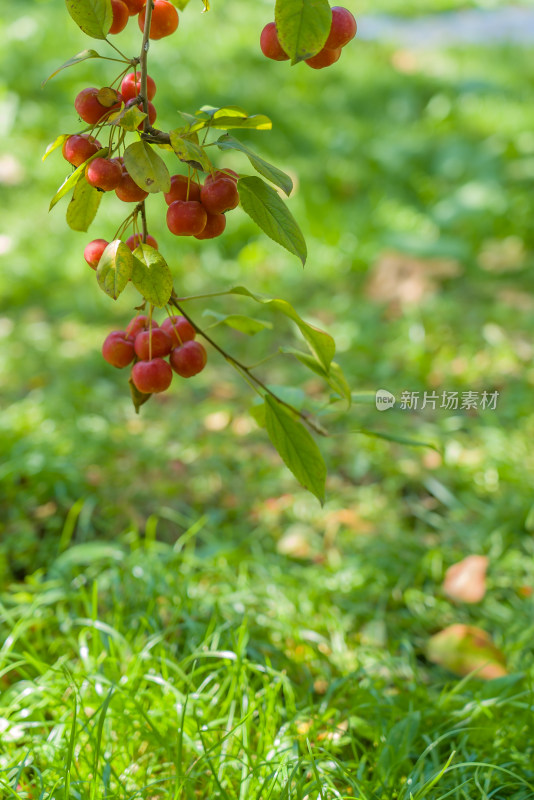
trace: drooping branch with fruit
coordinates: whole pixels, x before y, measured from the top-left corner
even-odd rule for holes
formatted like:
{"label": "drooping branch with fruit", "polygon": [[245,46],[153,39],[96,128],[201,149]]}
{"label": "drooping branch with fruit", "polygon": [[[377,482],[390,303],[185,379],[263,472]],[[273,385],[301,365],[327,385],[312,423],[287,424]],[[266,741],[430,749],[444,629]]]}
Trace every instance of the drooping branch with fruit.
{"label": "drooping branch with fruit", "polygon": [[[102,58],[119,64],[119,74],[104,88],[88,87],[77,95],[73,105],[85,126],[78,132],[60,135],[47,149],[44,158],[61,146],[64,158],[74,167],[52,199],[51,209],[72,190],[66,221],[73,230],[85,232],[94,221],[104,194],[112,192],[132,209],[118,227],[112,242],[98,237],[85,245],[84,259],[95,271],[98,286],[115,301],[130,282],[140,294],[137,313],[123,331],[111,331],[101,348],[106,362],[120,369],[132,365],[129,383],[136,412],[154,394],[168,390],[174,375],[189,379],[204,369],[208,354],[198,335],[236,369],[260,397],[253,416],[264,427],[283,460],[302,485],[323,501],[326,470],[323,459],[310,431],[325,435],[324,427],[307,412],[295,408],[257,376],[255,369],[240,362],[204,331],[184,307],[191,301],[227,295],[246,297],[282,313],[296,324],[311,352],[281,348],[323,379],[333,392],[331,399],[350,401],[351,393],[340,367],[334,361],[335,343],[328,334],[304,321],[287,301],[258,295],[241,286],[197,297],[179,297],[174,289],[172,271],[148,229],[146,204],[151,194],[162,192],[168,207],[166,221],[169,231],[177,237],[205,240],[220,237],[226,228],[227,214],[239,205],[269,237],[306,263],[306,240],[280,193],[292,194],[292,179],[228,132],[238,130],[270,130],[272,122],[263,114],[250,115],[239,106],[203,107],[194,114],[180,112],[179,126],[167,132],[156,128],[156,83],[148,73],[149,43],[175,33],[180,25],[177,7],[184,10],[187,0],[66,0],[67,11],[84,33],[113,47],[114,54],[105,57],[90,48],[71,58],[54,73],[88,59]],[[334,64],[356,33],[356,21],[347,9],[329,6],[328,0],[276,0],[275,21],[267,24],[259,36],[262,54],[276,61],[305,62],[316,70]],[[120,33],[135,15],[142,35],[140,54],[129,58],[107,37]],[[214,153],[232,150],[242,154],[257,175],[236,172],[215,161]],[[265,326],[243,315],[229,315],[220,321],[251,335]],[[174,175],[158,150],[168,154],[178,168]],[[154,317],[154,309],[165,309],[166,316],[159,324]],[[209,0],[202,0],[203,11],[209,11]]]}

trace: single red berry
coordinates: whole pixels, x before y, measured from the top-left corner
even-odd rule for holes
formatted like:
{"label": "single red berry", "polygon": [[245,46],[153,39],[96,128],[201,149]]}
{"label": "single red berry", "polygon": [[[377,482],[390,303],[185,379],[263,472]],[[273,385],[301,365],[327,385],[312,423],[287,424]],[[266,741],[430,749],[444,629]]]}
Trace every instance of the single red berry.
{"label": "single red berry", "polygon": [[93,186],[104,191],[111,191],[117,188],[121,181],[122,177],[122,171],[119,164],[108,159],[102,158],[96,158],[91,162],[87,168],[86,175],[87,181]]}
{"label": "single red berry", "polygon": [[133,341],[127,337],[125,331],[112,331],[106,338],[102,346],[102,353],[105,360],[112,365],[118,368],[124,368],[132,362],[135,354]]}
{"label": "single red berry", "polygon": [[197,201],[175,201],[169,205],[166,218],[168,227],[171,232],[176,235],[187,236],[189,235],[194,236],[200,233],[204,230],[207,220],[207,212],[201,203]]}
{"label": "single red berry", "polygon": [[80,166],[85,161],[100,150],[101,146],[97,139],[91,136],[84,134],[73,135],[66,139],[63,145],[62,150],[63,157],[71,164],[76,167]]}
{"label": "single red berry", "polygon": [[[123,97],[125,102],[135,99],[141,92],[141,75],[138,71],[137,73],[128,73],[122,81],[120,89],[120,92]],[[156,85],[153,79],[147,75],[147,100],[152,100],[156,93]]]}
{"label": "single red berry", "polygon": [[121,98],[119,98],[116,103],[109,107],[102,105],[97,98],[100,90],[94,87],[88,87],[80,92],[77,96],[74,104],[77,112],[81,118],[86,122],[93,125],[105,117],[112,111],[121,107]]}
{"label": "single red berry", "polygon": [[275,22],[270,22],[263,29],[260,36],[260,46],[263,53],[266,57],[276,61],[282,61],[289,60],[289,56],[285,52],[282,47],[279,40]]}
{"label": "single red berry", "polygon": [[[136,315],[128,324],[125,330],[128,337],[135,339],[139,332],[149,329],[150,325],[149,317],[145,315]],[[159,328],[158,323],[152,320],[152,328]]]}
{"label": "single red berry", "polygon": [[353,39],[357,31],[357,24],[355,18],[349,10],[343,7],[332,7],[332,22],[329,35],[325,43],[324,47],[328,49],[336,49],[344,46]]}
{"label": "single red berry", "polygon": [[115,190],[117,197],[124,202],[142,202],[148,195],[148,193],[136,184],[125,169],[121,174],[121,178],[119,183]]}
{"label": "single red berry", "polygon": [[162,323],[161,328],[171,337],[173,348],[181,345],[187,341],[191,341],[195,339],[196,333],[193,327],[186,318],[180,315],[166,318]]}
{"label": "single red berry", "polygon": [[330,66],[339,60],[341,53],[341,49],[340,47],[336,49],[330,49],[324,48],[317,54],[309,59],[306,60],[306,64],[315,69],[321,69]]}
{"label": "single red berry", "polygon": [[215,238],[219,236],[224,232],[226,225],[226,217],[222,214],[212,214],[208,213],[206,225],[203,231],[194,238],[201,240],[203,240]]}
{"label": "single red berry", "polygon": [[[155,107],[152,102],[148,101],[148,117],[149,123],[152,127],[157,117],[157,112]],[[138,130],[143,130],[144,124],[144,119],[138,126]],[[144,113],[144,108],[142,104],[139,104],[137,108]]]}
{"label": "single red berry", "polygon": [[207,354],[203,345],[196,341],[189,341],[172,350],[169,360],[172,368],[176,373],[183,377],[188,378],[197,374],[203,370],[207,362]]}
{"label": "single red berry", "polygon": [[200,186],[195,182],[189,180],[185,175],[175,175],[171,177],[171,186],[170,191],[164,194],[167,205],[179,200],[184,201],[200,201]]}
{"label": "single red berry", "polygon": [[218,178],[203,185],[200,196],[201,202],[208,213],[213,214],[219,214],[236,207],[239,202],[239,195],[235,181],[228,178]]}
{"label": "single red berry", "polygon": [[[133,251],[137,248],[136,247],[143,243],[141,234],[137,233],[137,234],[132,235],[126,240],[125,244]],[[151,235],[147,235],[146,245],[147,244],[157,249],[159,249],[157,241]]]}
{"label": "single red berry", "polygon": [[218,179],[223,178],[229,179],[235,182],[238,182],[240,176],[234,171],[230,169],[216,171],[213,176],[210,174],[205,178],[204,184],[206,185]]}
{"label": "single red berry", "polygon": [[130,16],[136,15],[142,10],[145,5],[145,0],[123,0],[128,9]]}
{"label": "single red berry", "polygon": [[[149,35],[151,39],[155,40],[163,38],[174,33],[178,27],[179,23],[179,18],[177,10],[171,3],[166,0],[154,0],[154,2]],[[140,12],[138,20],[141,31],[144,31],[146,6]]]}
{"label": "single red berry", "polygon": [[133,383],[139,391],[146,394],[163,392],[169,387],[172,381],[172,370],[168,362],[163,359],[158,357],[148,361],[139,361],[133,366],[131,375]]}
{"label": "single red berry", "polygon": [[101,257],[108,243],[105,239],[96,239],[87,244],[84,250],[84,257],[89,266],[96,270]]}
{"label": "single red berry", "polygon": [[111,34],[116,34],[122,31],[126,27],[129,17],[129,10],[126,4],[121,0],[111,0],[113,17],[111,26],[109,32]]}
{"label": "single red berry", "polygon": [[145,361],[151,358],[162,357],[168,355],[172,349],[173,345],[171,338],[163,329],[158,327],[151,330],[143,331],[137,334],[135,338],[134,345],[136,354],[140,359]]}

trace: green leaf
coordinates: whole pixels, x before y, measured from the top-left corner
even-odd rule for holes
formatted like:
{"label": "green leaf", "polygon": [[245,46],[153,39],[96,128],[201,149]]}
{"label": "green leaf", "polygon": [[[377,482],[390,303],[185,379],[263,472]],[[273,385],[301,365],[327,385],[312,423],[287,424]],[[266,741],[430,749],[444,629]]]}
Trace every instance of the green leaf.
{"label": "green leaf", "polygon": [[236,150],[245,153],[254,169],[270,181],[279,187],[289,196],[293,188],[293,183],[291,178],[285,173],[260,157],[251,150],[247,146],[230,136],[224,136],[216,141],[220,150]]}
{"label": "green leaf", "polygon": [[275,20],[277,32],[282,48],[295,64],[317,54],[323,47],[329,35],[332,19],[332,15],[328,0],[276,0],[275,11]]}
{"label": "green leaf", "polygon": [[64,143],[70,136],[72,134],[61,134],[50,144],[48,146],[43,156],[42,157],[42,161],[46,160],[47,157],[59,147],[61,147]]}
{"label": "green leaf", "polygon": [[249,412],[259,427],[266,429],[266,411],[265,402],[261,400],[261,403],[256,403],[250,407]]}
{"label": "green leaf", "polygon": [[170,299],[173,287],[172,274],[163,256],[153,246],[142,244],[135,249],[131,279],[133,284],[148,302],[160,308],[164,307]]}
{"label": "green leaf", "polygon": [[128,172],[136,184],[141,188],[150,193],[165,192],[170,191],[170,175],[165,163],[149,144],[143,141],[138,141],[128,146],[124,153],[124,162]]}
{"label": "green leaf", "polygon": [[266,115],[258,114],[249,117],[241,118],[229,116],[214,117],[206,127],[225,130],[234,129],[268,130],[272,130],[272,121]]}
{"label": "green leaf", "polygon": [[294,356],[298,360],[305,366],[312,371],[323,378],[333,390],[346,400],[348,409],[351,405],[351,391],[341,368],[336,362],[331,362],[329,370],[327,372],[323,365],[313,356],[290,347],[281,347],[280,352]]}
{"label": "green leaf", "polygon": [[84,176],[87,165],[96,158],[104,156],[108,153],[108,148],[103,148],[93,155],[77,168],[66,178],[53,197],[50,203],[49,212],[56,205],[59,200],[75,187],[79,180]]}
{"label": "green leaf", "polygon": [[315,495],[322,505],[324,503],[326,474],[326,467],[320,451],[308,430],[282,405],[270,396],[265,396],[266,423],[267,431],[270,439],[288,468],[294,475],[301,485]]}
{"label": "green leaf", "polygon": [[261,179],[256,177],[244,177],[237,182],[240,195],[240,202],[243,209],[264,232],[272,239],[290,252],[299,257],[303,265],[306,261],[307,253],[306,243],[302,233],[294,217],[276,191]]}
{"label": "green leaf", "polygon": [[132,274],[134,257],[130,249],[121,240],[113,240],[105,249],[99,262],[96,273],[98,283],[101,289],[112,298],[116,300],[126,286]]}
{"label": "green leaf", "polygon": [[268,322],[243,315],[233,314],[225,315],[208,309],[203,312],[203,316],[213,317],[216,321],[212,327],[220,324],[224,324],[247,335],[253,335],[267,329],[272,329],[272,324]]}
{"label": "green leaf", "polygon": [[129,380],[129,384],[132,401],[136,414],[139,414],[140,407],[143,405],[149,400],[152,395],[151,393],[143,393],[139,391],[133,382],[132,378],[130,376]]}
{"label": "green leaf", "polygon": [[99,53],[92,49],[86,49],[77,54],[65,62],[52,73],[47,79],[42,82],[41,86],[44,87],[45,84],[54,77],[62,70],[82,62],[88,59],[99,58],[104,58]]}
{"label": "green leaf", "polygon": [[89,36],[93,38],[105,40],[109,32],[112,22],[112,9],[111,0],[65,0],[67,9],[71,17],[82,31]]}
{"label": "green leaf", "polygon": [[211,171],[211,163],[201,146],[193,141],[180,135],[179,131],[170,131],[170,140],[172,148],[180,160],[206,172]]}
{"label": "green leaf", "polygon": [[133,132],[137,131],[138,127],[147,116],[147,115],[136,106],[132,106],[128,108],[125,107],[109,116],[107,121],[111,124],[119,126],[128,131]]}
{"label": "green leaf", "polygon": [[74,190],[73,196],[67,208],[66,218],[68,226],[73,230],[83,232],[87,231],[96,216],[103,194],[84,180],[77,183]]}
{"label": "green leaf", "polygon": [[377,772],[381,779],[386,785],[390,785],[395,781],[395,777],[409,755],[414,741],[419,730],[421,716],[419,711],[407,713],[404,717],[391,728],[379,756],[377,764]]}
{"label": "green leaf", "polygon": [[400,435],[362,428],[351,431],[353,433],[359,433],[370,437],[379,438],[392,442],[404,445],[418,447],[427,447],[440,452],[439,448],[433,443],[413,439]]}

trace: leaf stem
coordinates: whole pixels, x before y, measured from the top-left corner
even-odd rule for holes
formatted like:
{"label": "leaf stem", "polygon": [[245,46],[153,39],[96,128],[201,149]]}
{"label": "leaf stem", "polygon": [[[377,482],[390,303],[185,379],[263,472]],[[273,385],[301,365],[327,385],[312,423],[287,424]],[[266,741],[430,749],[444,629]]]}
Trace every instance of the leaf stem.
{"label": "leaf stem", "polygon": [[173,306],[179,311],[198,333],[202,335],[210,345],[222,355],[224,359],[234,367],[251,386],[255,384],[256,391],[261,388],[260,394],[265,393],[271,396],[278,402],[300,418],[303,423],[317,434],[323,436],[328,436],[327,432],[317,423],[316,423],[305,414],[279,397],[262,381],[253,374],[250,368],[243,364],[225,350],[216,342],[201,328],[200,328],[181,306],[180,301],[173,292],[168,303]]}

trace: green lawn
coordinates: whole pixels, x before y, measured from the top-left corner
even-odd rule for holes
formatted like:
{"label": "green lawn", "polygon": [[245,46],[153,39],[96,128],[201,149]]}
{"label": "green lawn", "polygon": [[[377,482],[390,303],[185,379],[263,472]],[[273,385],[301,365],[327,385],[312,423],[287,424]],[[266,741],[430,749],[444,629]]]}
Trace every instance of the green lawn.
{"label": "green lawn", "polygon": [[[356,401],[349,413],[329,404],[325,389],[287,356],[265,363],[259,373],[272,386],[296,386],[333,435],[319,442],[329,468],[325,508],[299,488],[249,414],[254,394],[213,350],[206,371],[133,413],[124,375],[103,362],[99,349],[106,334],[132,316],[133,292],[114,303],[99,291],[81,253],[88,238],[110,238],[121,220],[120,204],[108,196],[88,237],[65,227],[65,200],[48,216],[48,201],[66,173],[59,153],[40,163],[48,141],[76,127],[72,99],[83,86],[107,82],[109,64],[91,61],[61,74],[41,90],[40,83],[57,65],[88,45],[57,2],[21,0],[2,13],[0,68],[0,195],[2,202],[0,293],[0,797],[64,800],[180,798],[422,800],[534,797],[532,697],[534,475],[532,228],[534,158],[533,53],[519,47],[407,52],[357,40],[335,67],[321,72],[264,61],[257,45],[259,30],[272,16],[272,5],[213,0],[211,14],[201,15],[193,0],[175,37],[152,49],[150,73],[158,82],[157,105],[162,127],[172,127],[175,111],[235,103],[273,118],[273,131],[240,136],[296,179],[297,189],[289,204],[306,234],[310,255],[306,268],[259,233],[242,212],[233,212],[220,244],[179,242],[165,229],[161,198],[154,199],[151,226],[184,294],[204,294],[237,284],[289,300],[305,318],[332,332]],[[509,676],[490,682],[456,676],[425,657],[429,637],[454,622],[485,629],[506,658]],[[242,298],[188,304],[196,320],[207,310],[254,314],[275,324],[252,339],[218,327],[213,335],[248,364],[298,340],[284,319]],[[378,390],[500,392],[496,411],[375,411],[373,395]],[[476,605],[453,604],[441,590],[445,569],[472,552],[489,556],[488,592]],[[362,435],[360,429],[436,444],[438,451]],[[426,11],[429,4],[380,2],[361,10]],[[117,39],[128,53],[139,45],[133,29]],[[224,164],[245,171],[245,162],[228,157]]]}

